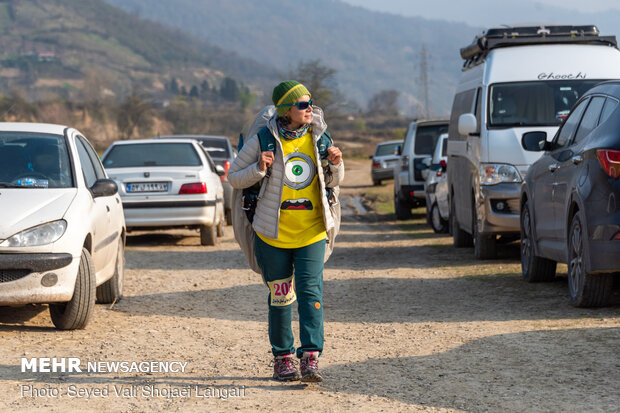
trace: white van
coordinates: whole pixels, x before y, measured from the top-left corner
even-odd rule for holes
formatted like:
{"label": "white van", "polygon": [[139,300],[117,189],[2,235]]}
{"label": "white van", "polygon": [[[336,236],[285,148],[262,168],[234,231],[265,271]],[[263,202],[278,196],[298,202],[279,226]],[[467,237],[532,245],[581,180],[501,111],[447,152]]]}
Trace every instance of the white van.
{"label": "white van", "polygon": [[483,260],[496,257],[496,244],[500,235],[504,240],[518,239],[520,211],[519,199],[521,183],[530,165],[540,157],[541,152],[526,151],[521,144],[522,134],[532,131],[544,131],[551,140],[560,124],[583,93],[603,80],[620,79],[620,55],[615,36],[600,36],[596,26],[539,26],[535,27],[506,27],[490,29],[475,38],[471,45],[460,50],[465,62],[454,100],[450,119],[448,151],[450,168],[448,176],[450,203],[450,227],[455,247],[474,246],[475,256]]}

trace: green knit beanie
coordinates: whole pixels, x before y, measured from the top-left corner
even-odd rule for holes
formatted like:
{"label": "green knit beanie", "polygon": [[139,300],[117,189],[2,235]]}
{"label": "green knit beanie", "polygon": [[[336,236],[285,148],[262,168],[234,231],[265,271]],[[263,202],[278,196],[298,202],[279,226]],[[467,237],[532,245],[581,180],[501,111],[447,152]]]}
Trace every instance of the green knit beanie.
{"label": "green knit beanie", "polygon": [[274,89],[272,96],[272,101],[277,108],[276,109],[279,116],[284,116],[291,107],[292,106],[285,106],[278,107],[276,106],[281,105],[294,103],[302,96],[311,94],[304,85],[294,80],[290,80],[279,83]]}

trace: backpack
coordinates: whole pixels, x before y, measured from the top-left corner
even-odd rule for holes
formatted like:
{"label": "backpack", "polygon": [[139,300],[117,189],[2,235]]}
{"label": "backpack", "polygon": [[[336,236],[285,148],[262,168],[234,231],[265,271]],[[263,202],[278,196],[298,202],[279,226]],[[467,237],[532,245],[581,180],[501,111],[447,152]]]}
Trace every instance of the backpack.
{"label": "backpack", "polygon": [[[235,238],[253,271],[262,274],[254,253],[254,239],[256,235],[252,227],[253,220],[256,208],[270,174],[269,168],[265,178],[248,188],[238,189],[233,189],[232,221]],[[261,151],[271,151],[275,154],[277,146],[275,138],[267,126],[268,121],[275,114],[275,107],[271,105],[263,109],[258,115],[252,125],[240,134],[237,148],[240,152],[244,143],[244,137],[258,135]],[[340,205],[338,201],[339,188],[325,188],[330,211],[338,229],[340,222]],[[329,132],[325,131],[317,142],[320,161],[324,167],[327,167],[327,149],[334,144]],[[330,245],[325,257],[326,261],[334,245]],[[327,184],[327,175],[331,174],[330,168],[325,168]]]}

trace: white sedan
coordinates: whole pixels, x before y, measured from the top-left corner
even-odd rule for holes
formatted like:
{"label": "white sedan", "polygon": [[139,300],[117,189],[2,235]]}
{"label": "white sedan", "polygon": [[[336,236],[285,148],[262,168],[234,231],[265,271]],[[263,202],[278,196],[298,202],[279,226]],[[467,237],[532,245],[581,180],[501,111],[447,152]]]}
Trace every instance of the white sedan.
{"label": "white sedan", "polygon": [[225,221],[223,188],[219,177],[226,172],[221,166],[216,166],[204,148],[195,139],[149,139],[145,140],[117,141],[113,143],[102,156],[102,162],[111,177],[118,185],[124,208],[127,227],[131,229],[147,230],[166,228],[194,228],[200,230],[201,245],[216,245],[218,236],[223,235]]}
{"label": "white sedan", "polygon": [[94,310],[95,299],[101,303],[111,303],[121,298],[123,285],[125,226],[122,207],[115,183],[108,178],[93,148],[79,131],[59,125],[24,123],[0,123],[0,209],[2,213],[0,224],[0,305],[19,305],[33,303],[48,303],[53,324],[60,329],[76,329],[85,327]]}

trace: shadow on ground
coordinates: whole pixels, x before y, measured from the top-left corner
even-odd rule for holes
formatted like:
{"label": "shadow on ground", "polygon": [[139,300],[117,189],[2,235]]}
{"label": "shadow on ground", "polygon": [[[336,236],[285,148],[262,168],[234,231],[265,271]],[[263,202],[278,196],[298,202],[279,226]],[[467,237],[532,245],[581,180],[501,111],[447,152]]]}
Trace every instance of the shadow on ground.
{"label": "shadow on ground", "polygon": [[[470,342],[443,353],[414,357],[371,359],[361,362],[330,365],[322,369],[329,383],[328,390],[337,393],[368,394],[368,389],[373,389],[374,395],[395,399],[409,404],[481,412],[487,411],[506,412],[541,411],[575,412],[598,411],[605,412],[618,410],[618,384],[620,380],[620,364],[617,354],[617,344],[620,340],[620,328],[588,328],[546,331],[532,331],[491,336]],[[409,348],[417,346],[413,337]],[[562,347],[566,351],[558,352]]]}
{"label": "shadow on ground", "polygon": [[[532,320],[543,320],[585,318],[620,317],[620,307],[614,306],[597,309],[579,309],[569,306],[566,277],[559,278],[557,282],[542,284],[527,284],[516,274],[506,275],[487,275],[441,279],[363,278],[325,281],[324,294],[325,318],[327,322],[360,323],[364,322],[383,323],[454,322]],[[161,293],[127,297],[115,305],[114,310],[138,316],[163,315],[167,316],[196,317],[243,321],[264,321],[266,316],[267,288],[261,284],[248,285],[218,289]],[[246,303],[242,308],[235,304],[242,301]]]}

